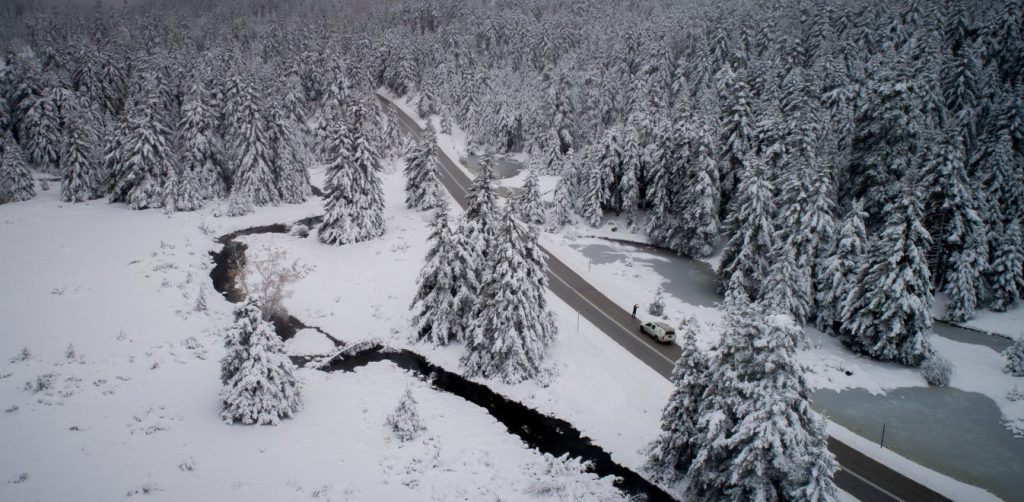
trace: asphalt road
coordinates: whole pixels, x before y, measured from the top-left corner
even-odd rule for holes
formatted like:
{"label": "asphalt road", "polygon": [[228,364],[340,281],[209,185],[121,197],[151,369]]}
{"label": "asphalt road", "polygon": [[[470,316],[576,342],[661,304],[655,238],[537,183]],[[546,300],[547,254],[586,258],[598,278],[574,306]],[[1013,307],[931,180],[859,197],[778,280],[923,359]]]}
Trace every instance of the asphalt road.
{"label": "asphalt road", "polygon": [[[662,344],[641,333],[639,320],[632,317],[626,309],[633,306],[620,306],[608,298],[541,246],[541,250],[547,259],[549,289],[596,327],[650,367],[665,377],[670,378],[674,363],[681,353],[676,344]],[[828,445],[841,467],[833,478],[838,487],[862,501],[935,501],[948,500],[943,496],[876,461],[830,436]],[[456,162],[438,148],[437,154],[441,168],[441,181],[460,206],[465,207],[471,180],[455,163]],[[423,130],[411,117],[382,96],[378,96],[386,108],[393,110],[401,129],[412,134],[418,134]]]}

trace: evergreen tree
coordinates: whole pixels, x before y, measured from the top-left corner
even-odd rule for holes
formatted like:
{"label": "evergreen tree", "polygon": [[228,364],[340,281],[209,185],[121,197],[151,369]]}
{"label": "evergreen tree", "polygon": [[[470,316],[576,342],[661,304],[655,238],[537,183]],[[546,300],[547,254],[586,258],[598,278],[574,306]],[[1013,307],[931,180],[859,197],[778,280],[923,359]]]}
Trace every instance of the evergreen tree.
{"label": "evergreen tree", "polygon": [[467,375],[498,379],[510,384],[533,378],[539,374],[547,348],[556,336],[556,326],[546,301],[546,266],[537,244],[538,234],[536,228],[519,222],[512,211],[506,209],[497,222],[496,235],[490,252],[487,273],[481,286],[478,307],[466,341],[467,352],[460,361]]}
{"label": "evergreen tree", "polygon": [[261,110],[256,92],[247,84],[241,91],[239,107],[235,112],[237,122],[232,123],[232,154],[236,167],[232,189],[246,192],[256,207],[280,203],[280,195],[275,184],[273,154],[273,147],[270,128]]}
{"label": "evergreen tree", "polygon": [[407,388],[399,402],[398,406],[392,413],[387,416],[385,423],[397,439],[402,442],[407,442],[417,437],[424,428],[421,423],[417,409],[417,402],[413,397],[410,389]]}
{"label": "evergreen tree", "polygon": [[380,175],[381,168],[377,153],[369,142],[363,127],[366,112],[358,105],[350,109],[351,122],[347,127],[335,126],[328,149],[334,159],[328,166],[328,189],[325,205],[326,213],[318,237],[324,243],[338,245],[361,242],[380,237],[385,232],[383,190]]}
{"label": "evergreen tree", "polygon": [[559,226],[570,225],[574,224],[574,202],[568,173],[560,178],[555,188],[553,206],[553,214],[554,224]]}
{"label": "evergreen tree", "polygon": [[995,311],[1000,312],[1005,311],[1015,304],[1021,296],[1021,291],[1019,282],[1024,266],[1024,244],[1019,223],[1015,219],[1001,232],[995,235],[991,245],[992,258],[986,273],[988,279],[991,299],[990,308]]}
{"label": "evergreen tree", "polygon": [[465,274],[464,264],[459,263],[458,250],[448,220],[448,203],[441,198],[435,209],[434,219],[431,224],[430,245],[426,255],[426,260],[418,278],[418,288],[411,307],[414,311],[413,324],[418,339],[436,345],[443,345],[461,338],[461,320],[460,315],[463,306],[459,301],[474,293],[462,291],[467,285],[462,276],[457,283],[455,275]]}
{"label": "evergreen tree", "polygon": [[130,119],[130,126],[123,130],[127,135],[117,142],[116,149],[110,156],[114,163],[113,180],[113,190],[110,196],[111,202],[126,202],[130,209],[141,209],[161,207],[165,201],[164,192],[167,177],[173,168],[174,155],[168,143],[169,132],[151,105],[146,104],[135,117]]}
{"label": "evergreen tree", "polygon": [[285,203],[295,204],[304,202],[313,194],[307,165],[311,162],[311,157],[305,147],[301,130],[301,125],[289,119],[285,119],[283,115],[275,112],[275,119],[273,123],[274,166],[276,185],[281,201]]}
{"label": "evergreen tree", "polygon": [[439,183],[439,167],[436,152],[436,136],[431,126],[421,134],[420,140],[405,158],[406,192],[406,206],[412,209],[428,210],[438,203],[435,197]]}
{"label": "evergreen tree", "polygon": [[1002,371],[1016,377],[1024,377],[1024,338],[1018,337],[1011,346],[1004,350],[1002,354],[1007,361]]}
{"label": "evergreen tree", "polygon": [[707,356],[696,346],[695,320],[691,319],[681,330],[679,341],[682,351],[674,367],[672,374],[673,391],[662,412],[659,437],[649,446],[649,456],[644,468],[656,482],[664,484],[673,484],[681,479],[686,473],[699,445],[699,433],[697,425],[700,409],[708,383],[708,374],[709,364]]}
{"label": "evergreen tree", "polygon": [[854,122],[855,135],[852,140],[849,172],[851,180],[850,195],[862,198],[872,226],[884,219],[884,208],[900,196],[900,180],[904,172],[915,171],[919,168],[920,152],[919,147],[925,125],[916,95],[911,56],[913,48],[911,43],[901,50],[891,47],[875,57],[871,67],[871,77],[865,85]]}
{"label": "evergreen tree", "polygon": [[35,196],[35,190],[33,177],[27,166],[23,152],[11,133],[8,131],[3,133],[3,140],[0,146],[0,204],[10,202],[17,202],[29,200]]}
{"label": "evergreen tree", "polygon": [[980,224],[972,227],[971,232],[966,236],[962,245],[949,256],[945,289],[949,297],[946,319],[953,322],[963,322],[974,318],[978,300],[981,294],[982,279],[986,266],[987,247],[982,233],[983,229]]}
{"label": "evergreen tree", "polygon": [[909,366],[918,366],[929,350],[927,336],[932,324],[931,310],[932,300],[930,277],[924,253],[931,240],[921,221],[921,196],[912,173],[908,173],[904,194],[885,208],[886,222],[881,234],[870,246],[851,289],[844,302],[840,332],[843,343],[853,350],[883,361],[893,360]]}
{"label": "evergreen tree", "polygon": [[480,171],[472,182],[467,194],[467,204],[465,209],[463,222],[460,228],[460,232],[466,244],[472,251],[472,263],[477,283],[483,285],[491,246],[495,236],[495,228],[498,209],[497,197],[493,185],[494,176],[493,167],[493,158],[488,152],[480,161]]}
{"label": "evergreen tree", "polygon": [[738,272],[745,281],[742,285],[747,298],[755,298],[759,296],[759,289],[768,274],[769,264],[768,258],[775,247],[773,217],[775,210],[772,192],[772,187],[764,161],[755,154],[749,154],[746,159],[744,171],[726,226],[729,235],[729,239],[722,256],[719,274],[719,287],[723,289],[739,284],[730,280]]}
{"label": "evergreen tree", "polygon": [[707,128],[697,127],[690,139],[689,169],[691,173],[681,192],[679,221],[671,243],[673,249],[693,257],[706,257],[712,255],[719,232],[719,175],[714,156],[714,144]]}
{"label": "evergreen tree", "polygon": [[841,225],[837,245],[822,265],[822,273],[818,276],[816,321],[818,328],[827,333],[835,335],[841,318],[843,302],[852,288],[864,254],[867,241],[864,220],[867,216],[860,202],[855,200],[852,208],[846,215]]}
{"label": "evergreen tree", "polygon": [[291,417],[301,406],[301,384],[294,374],[294,365],[284,352],[283,344],[269,321],[263,320],[255,300],[249,299],[236,309],[236,322],[226,334],[227,355],[222,361],[222,381],[225,385],[220,395],[224,405],[220,416],[228,423],[239,422],[244,424],[277,425],[281,418]]}
{"label": "evergreen tree", "polygon": [[167,181],[167,187],[165,191],[167,198],[165,205],[166,211],[193,211],[201,209],[205,200],[204,193],[204,188],[201,183],[200,174],[185,165],[180,164],[173,167]]}
{"label": "evergreen tree", "polygon": [[643,173],[643,153],[640,146],[637,130],[629,128],[624,133],[621,157],[621,178],[618,184],[619,193],[618,198],[621,202],[621,208],[626,214],[627,227],[633,229],[636,223],[636,214],[640,200],[640,179]]}
{"label": "evergreen tree", "polygon": [[754,116],[752,108],[752,97],[749,87],[743,79],[735,78],[724,92],[722,99],[723,107],[721,120],[722,128],[720,143],[720,151],[716,152],[718,156],[722,187],[722,203],[727,205],[732,198],[738,184],[737,179],[744,167],[744,160],[751,147],[754,136]]}
{"label": "evergreen tree", "polygon": [[49,87],[37,98],[33,99],[23,118],[19,122],[19,137],[23,145],[29,161],[42,170],[52,173],[60,173],[60,153],[65,143],[62,112],[66,112],[65,108],[70,108],[70,102],[75,100],[67,95],[73,92],[63,88]]}
{"label": "evergreen tree", "polygon": [[534,225],[544,225],[545,219],[541,197],[539,183],[536,170],[531,170],[521,190],[516,198],[516,207],[519,218],[526,223]]}
{"label": "evergreen tree", "polygon": [[792,247],[779,240],[776,249],[773,254],[773,261],[762,289],[762,299],[771,311],[775,313],[791,315],[798,323],[803,323],[810,313],[810,307],[807,294],[810,288],[807,284],[810,279],[807,270],[798,267],[797,260]]}
{"label": "evergreen tree", "polygon": [[186,99],[182,109],[182,118],[178,127],[182,149],[182,168],[197,173],[203,199],[225,197],[228,192],[223,165],[223,146],[217,133],[214,112],[207,104],[205,99],[200,94],[192,94]]}
{"label": "evergreen tree", "polygon": [[97,165],[93,147],[95,136],[87,129],[87,125],[76,115],[68,124],[66,131],[65,144],[60,159],[60,167],[62,174],[61,197],[64,202],[81,202],[93,199],[99,196],[100,188]]}
{"label": "evergreen tree", "polygon": [[803,366],[796,359],[796,346],[801,330],[787,315],[765,315],[755,306],[741,306],[727,313],[726,329],[709,373],[697,425],[699,447],[689,470],[688,498],[696,500],[832,500],[838,495],[831,478],[837,466],[833,457],[828,451],[823,419],[811,410]]}

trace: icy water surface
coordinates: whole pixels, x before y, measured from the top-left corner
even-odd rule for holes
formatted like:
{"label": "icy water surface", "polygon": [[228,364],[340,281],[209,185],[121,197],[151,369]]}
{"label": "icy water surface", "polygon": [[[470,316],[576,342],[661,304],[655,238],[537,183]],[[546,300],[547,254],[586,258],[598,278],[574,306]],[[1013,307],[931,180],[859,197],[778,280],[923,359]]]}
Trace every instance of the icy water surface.
{"label": "icy water surface", "polygon": [[953,388],[914,387],[895,389],[883,395],[873,395],[863,389],[851,389],[838,392],[831,390],[818,390],[813,395],[813,408],[858,434],[877,443],[882,440],[883,422],[885,426],[884,446],[906,457],[962,481],[983,487],[1006,500],[1021,500],[1024,495],[1024,439],[1016,438],[1001,424],[1001,413],[996,404],[986,396]]}
{"label": "icy water surface", "polygon": [[[515,177],[523,170],[524,166],[522,163],[507,159],[495,158],[494,163],[494,168],[495,174],[498,179],[503,179]],[[460,159],[464,166],[472,173],[476,175],[479,171],[480,156],[474,155],[469,155]]]}

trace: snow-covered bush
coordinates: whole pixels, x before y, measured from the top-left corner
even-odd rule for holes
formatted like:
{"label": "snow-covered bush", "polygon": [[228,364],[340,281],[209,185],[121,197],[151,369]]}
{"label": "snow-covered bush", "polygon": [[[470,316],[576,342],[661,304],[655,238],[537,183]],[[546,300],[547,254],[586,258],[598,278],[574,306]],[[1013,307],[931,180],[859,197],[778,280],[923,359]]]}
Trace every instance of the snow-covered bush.
{"label": "snow-covered bush", "polygon": [[420,421],[419,415],[417,409],[417,403],[411,393],[411,389],[407,388],[397,407],[386,419],[385,424],[399,441],[406,442],[416,438],[424,428]]}
{"label": "snow-covered bush", "polygon": [[304,238],[308,237],[310,232],[310,228],[306,225],[302,224],[297,224],[292,226],[289,232],[289,235],[297,237]]}
{"label": "snow-covered bush", "polygon": [[659,288],[652,303],[650,305],[648,309],[648,313],[653,316],[660,317],[664,315],[665,306],[663,297],[664,293],[663,288]]}
{"label": "snow-covered bush", "polygon": [[575,500],[600,501],[622,500],[623,494],[613,485],[617,478],[613,476],[601,478],[591,472],[589,463],[576,458],[569,458],[568,453],[558,457],[545,453],[541,464],[531,464],[527,467],[524,478],[532,480],[526,488],[527,493],[538,498],[557,500]]}
{"label": "snow-covered bush", "polygon": [[1007,394],[1007,399],[1012,402],[1024,400],[1024,388],[1016,384]]}
{"label": "snow-covered bush", "polygon": [[929,384],[933,386],[948,386],[954,369],[952,364],[948,359],[933,353],[922,363],[921,368],[922,375]]}
{"label": "snow-covered bush", "polygon": [[1005,357],[1007,362],[1003,369],[1004,372],[1018,377],[1024,376],[1024,336],[1016,340],[1012,345],[1003,352],[1003,356]]}
{"label": "snow-covered bush", "polygon": [[25,386],[25,390],[36,393],[51,389],[56,378],[55,373],[47,373],[38,376],[36,379],[26,382]]}
{"label": "snow-covered bush", "polygon": [[69,343],[67,347],[66,348],[65,355],[66,359],[74,359],[78,356],[77,355],[74,345]]}
{"label": "snow-covered bush", "polygon": [[14,363],[26,361],[32,358],[32,353],[27,346],[23,348],[10,359],[11,362]]}
{"label": "snow-covered bush", "polygon": [[198,292],[194,306],[192,311],[199,312],[206,312],[208,309],[204,290],[201,286]]}

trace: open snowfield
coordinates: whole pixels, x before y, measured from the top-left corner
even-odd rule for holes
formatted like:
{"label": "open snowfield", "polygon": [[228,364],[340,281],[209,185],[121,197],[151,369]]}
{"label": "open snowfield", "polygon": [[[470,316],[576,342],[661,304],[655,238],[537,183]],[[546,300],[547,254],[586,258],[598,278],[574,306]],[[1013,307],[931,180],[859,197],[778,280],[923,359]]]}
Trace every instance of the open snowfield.
{"label": "open snowfield", "polygon": [[[212,206],[201,212],[165,215],[157,211],[133,211],[101,201],[74,205],[59,203],[54,188],[29,202],[0,205],[0,274],[0,313],[6,321],[0,343],[0,445],[0,500],[115,500],[145,495],[154,500],[231,500],[598,499],[620,496],[608,480],[577,472],[573,465],[529,449],[484,410],[450,394],[439,392],[390,363],[375,363],[348,374],[302,370],[304,409],[278,427],[230,426],[219,421],[219,359],[223,352],[219,331],[231,322],[231,306],[212,289],[208,276],[215,237],[232,230],[266,223],[289,222],[322,212],[317,198],[304,205],[265,208],[242,218],[216,218]],[[401,207],[401,174],[386,175],[388,232],[382,239],[352,247],[327,247],[314,240],[280,235],[248,238],[255,254],[263,244],[275,244],[314,269],[287,303],[295,315],[345,341],[380,337],[396,344],[407,344],[408,304],[425,247],[425,218]],[[661,404],[669,393],[669,384],[583,323],[578,334],[564,306],[556,305],[563,334],[552,350],[550,375],[544,382],[500,388],[501,392],[572,421],[626,465],[635,466],[642,460],[637,450],[655,436]],[[410,443],[398,444],[383,424],[407,387],[413,390],[426,431]],[[456,370],[459,348],[433,349],[411,345],[437,363]],[[308,330],[288,344],[293,352],[315,353],[328,347]],[[193,312],[200,289],[207,298],[208,312]]]}

